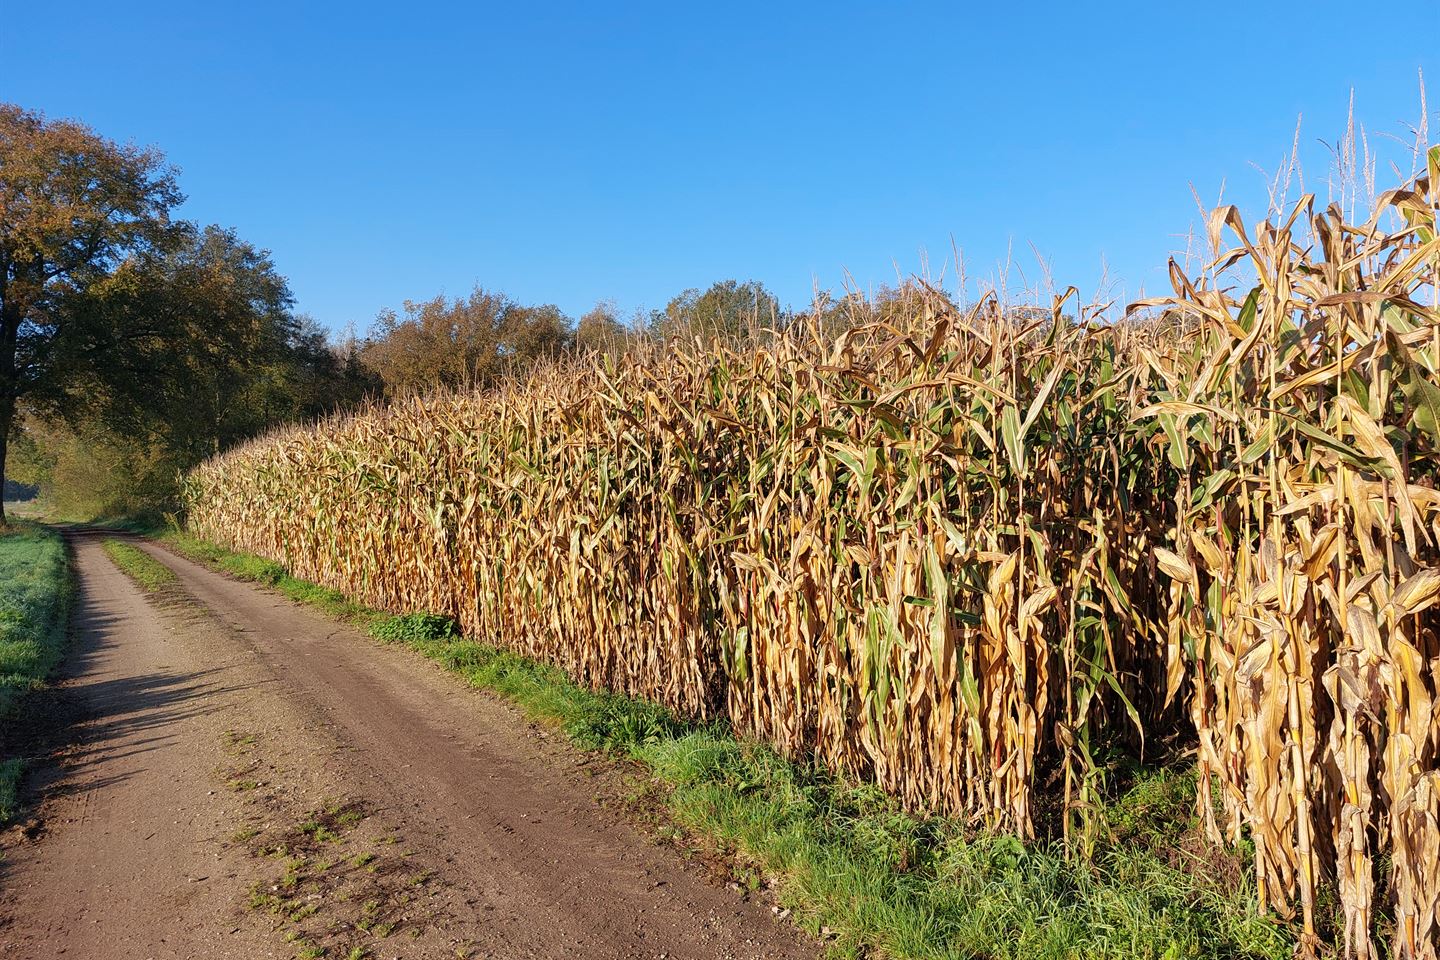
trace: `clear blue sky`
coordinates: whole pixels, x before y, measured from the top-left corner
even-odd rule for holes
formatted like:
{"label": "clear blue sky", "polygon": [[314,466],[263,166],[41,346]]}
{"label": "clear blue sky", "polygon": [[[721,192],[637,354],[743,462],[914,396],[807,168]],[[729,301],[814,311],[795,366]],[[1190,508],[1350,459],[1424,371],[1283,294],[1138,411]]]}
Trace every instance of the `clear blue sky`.
{"label": "clear blue sky", "polygon": [[1340,134],[1351,89],[1372,137],[1420,119],[1417,70],[1424,67],[1440,107],[1440,44],[1421,14],[1401,30],[1386,15],[1352,3],[1253,3],[1224,11],[1181,3],[574,3],[223,3],[70,1],[61,5],[9,2],[0,23],[0,98],[87,122],[112,138],[159,145],[182,170],[186,217],[228,225],[272,253],[304,310],[335,329],[353,319],[362,331],[380,308],[483,284],[526,302],[554,302],[574,316],[604,298],[626,311],[662,306],[676,291],[729,277],[762,280],[788,302],[807,303],[813,285],[837,290],[848,272],[862,289],[920,269],[927,253],[934,273],[959,245],[972,275],[993,275],[1009,249],[1029,280],[1038,279],[1032,245],[1052,261],[1056,281],[1093,289],[1107,262],[1118,294],[1163,286],[1165,257],[1196,217],[1190,184],[1210,203],[1228,179],[1228,198],[1252,207],[1265,196],[1253,164],[1273,169],[1288,150],[1299,114],[1311,178],[1324,173],[1325,152],[1315,141]]}

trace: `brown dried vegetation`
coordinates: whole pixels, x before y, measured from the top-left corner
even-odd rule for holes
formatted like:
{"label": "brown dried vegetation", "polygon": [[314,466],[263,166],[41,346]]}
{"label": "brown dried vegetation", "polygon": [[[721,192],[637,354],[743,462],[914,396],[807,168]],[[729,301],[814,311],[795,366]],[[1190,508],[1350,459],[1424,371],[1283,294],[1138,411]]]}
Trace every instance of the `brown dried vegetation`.
{"label": "brown dried vegetation", "polygon": [[187,480],[188,522],[200,535],[265,556],[377,608],[449,613],[473,636],[561,666],[583,682],[657,700],[688,717],[719,717],[791,755],[874,781],[905,801],[1027,836],[1050,828],[1037,798],[1058,795],[1057,829],[1083,850],[1100,831],[1110,758],[1158,744],[1195,746],[1204,826],[1215,840],[1252,840],[1261,900],[1301,923],[1308,945],[1329,933],[1317,904],[1322,886],[1338,891],[1345,929],[1332,932],[1351,956],[1374,957],[1383,937],[1396,957],[1436,957],[1440,890],[1440,492],[1440,311],[1436,308],[1440,147],[1423,176],[1380,198],[1370,221],[1358,225],[1308,199],[1249,234],[1233,207],[1211,217],[1217,260],[1196,279],[1172,264],[1173,296],[1140,304],[1118,323],[1064,315],[1068,294],[1038,321],[987,300],[963,311],[932,295],[901,315],[831,335],[803,322],[756,343],[697,342],[549,367],[488,393],[432,396],[265,438],[211,460]]}

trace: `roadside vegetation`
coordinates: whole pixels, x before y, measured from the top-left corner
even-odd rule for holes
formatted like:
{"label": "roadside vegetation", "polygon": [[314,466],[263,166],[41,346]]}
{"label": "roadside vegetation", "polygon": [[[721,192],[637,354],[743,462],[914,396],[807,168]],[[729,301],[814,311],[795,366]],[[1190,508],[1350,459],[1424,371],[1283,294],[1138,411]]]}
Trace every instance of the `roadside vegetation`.
{"label": "roadside vegetation", "polygon": [[106,539],[103,543],[103,549],[116,566],[138,583],[147,592],[158,593],[174,586],[177,580],[174,574],[163,564],[155,560],[143,551],[128,543],[114,539]]}
{"label": "roadside vegetation", "polygon": [[878,789],[837,778],[816,767],[792,763],[761,743],[737,738],[726,725],[687,723],[657,703],[583,688],[552,666],[463,637],[448,617],[419,613],[392,616],[345,600],[338,593],[288,575],[277,564],[173,530],[155,535],[178,552],[236,577],[280,590],[289,597],[366,629],[377,641],[409,647],[473,686],[505,697],[532,719],[561,729],[577,746],[640,763],[653,781],[682,850],[719,854],[739,884],[754,889],[771,885],[794,921],[825,943],[833,956],[947,957],[1068,958],[1290,957],[1296,942],[1293,928],[1261,913],[1242,860],[1206,844],[1198,827],[1193,773],[1150,770],[1133,779],[1131,788],[1104,809],[1107,838],[1089,861],[1078,860],[1058,843],[1026,844],[1016,837],[968,829],[954,819],[909,813]]}
{"label": "roadside vegetation", "polygon": [[42,687],[64,655],[71,590],[69,567],[64,543],[56,532],[31,523],[14,523],[0,532],[0,825],[9,820],[16,812],[18,784],[24,767],[24,759],[7,755],[15,746],[13,734],[20,726],[28,695]]}

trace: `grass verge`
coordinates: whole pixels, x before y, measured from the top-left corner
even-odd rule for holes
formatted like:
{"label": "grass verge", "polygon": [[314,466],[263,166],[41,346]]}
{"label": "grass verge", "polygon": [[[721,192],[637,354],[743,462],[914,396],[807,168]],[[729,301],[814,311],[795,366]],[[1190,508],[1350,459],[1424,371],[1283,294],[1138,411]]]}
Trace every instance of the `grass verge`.
{"label": "grass verge", "polygon": [[832,956],[918,958],[1127,958],[1290,957],[1295,945],[1293,929],[1257,911],[1255,891],[1241,860],[1195,844],[1193,777],[1161,770],[1145,776],[1107,812],[1115,839],[1086,860],[1054,844],[1023,844],[1014,837],[979,834],[953,821],[907,813],[877,789],[843,782],[816,769],[791,763],[762,745],[738,740],[724,727],[687,725],[656,704],[584,689],[558,669],[461,637],[447,618],[424,614],[387,615],[361,607],[326,589],[296,580],[277,565],[173,532],[163,538],[180,552],[239,577],[275,586],[291,597],[366,626],[379,641],[408,646],[476,686],[505,696],[531,717],[558,725],[580,746],[630,757],[645,765],[664,789],[674,821],[736,859],[739,876],[755,886],[774,878],[781,902],[800,926],[825,941]]}
{"label": "grass verge", "polygon": [[167,567],[136,547],[117,539],[106,539],[102,545],[105,552],[121,571],[125,573],[147,592],[155,594],[177,584],[177,578]]}
{"label": "grass verge", "polygon": [[[69,604],[72,592],[67,556],[63,541],[54,531],[32,523],[15,523],[0,533],[0,746],[7,747],[5,734],[11,731],[29,693],[41,687],[63,657],[66,643]],[[18,757],[0,760],[0,824],[9,820],[15,814],[18,786],[24,763]]]}

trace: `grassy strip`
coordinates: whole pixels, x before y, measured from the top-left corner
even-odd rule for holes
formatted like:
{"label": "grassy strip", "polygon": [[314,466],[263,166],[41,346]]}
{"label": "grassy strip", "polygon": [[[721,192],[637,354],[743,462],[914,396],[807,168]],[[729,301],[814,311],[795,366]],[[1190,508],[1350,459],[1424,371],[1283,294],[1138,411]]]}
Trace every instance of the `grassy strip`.
{"label": "grassy strip", "polygon": [[7,823],[13,818],[18,810],[18,799],[20,783],[24,768],[24,761],[19,758],[8,758],[0,762],[0,825]]}
{"label": "grassy strip", "polygon": [[[55,532],[35,524],[19,523],[0,533],[0,735],[23,707],[25,696],[42,685],[62,659],[66,643],[69,605],[72,593],[68,562],[63,541]],[[24,763],[16,757],[0,761],[0,824],[15,814],[17,790]]]}
{"label": "grassy strip", "polygon": [[141,550],[125,542],[114,539],[106,539],[102,545],[105,552],[121,571],[126,574],[148,592],[156,593],[174,585],[179,581],[170,569]]}
{"label": "grassy strip", "polygon": [[780,898],[803,928],[828,940],[832,955],[910,958],[1086,958],[1291,957],[1294,932],[1256,911],[1254,889],[1242,871],[1214,870],[1170,847],[1192,830],[1194,784],[1187,776],[1161,773],[1143,779],[1107,813],[1118,839],[1090,860],[1081,860],[1054,845],[1025,845],[1013,837],[976,834],[951,821],[908,814],[874,787],[852,785],[785,760],[764,746],[736,740],[726,729],[682,723],[656,704],[581,688],[557,669],[459,636],[448,619],[424,614],[389,616],[345,602],[331,591],[291,579],[274,564],[203,543],[183,533],[164,538],[182,552],[238,576],[281,587],[288,595],[363,622],[379,641],[409,646],[468,682],[511,699],[529,716],[559,725],[579,745],[635,758],[668,787],[668,803],[677,822],[753,863],[752,882],[778,877]]}

